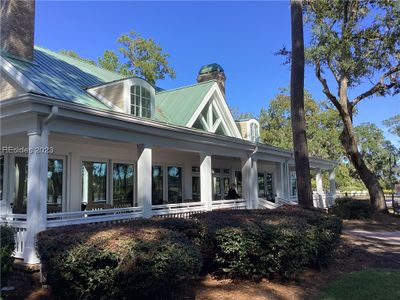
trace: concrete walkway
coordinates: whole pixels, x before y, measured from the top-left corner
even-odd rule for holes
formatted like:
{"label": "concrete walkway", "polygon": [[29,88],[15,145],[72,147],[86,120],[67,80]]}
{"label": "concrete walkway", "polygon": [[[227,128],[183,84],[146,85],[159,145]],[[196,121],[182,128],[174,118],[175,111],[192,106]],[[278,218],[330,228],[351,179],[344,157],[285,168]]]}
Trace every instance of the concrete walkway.
{"label": "concrete walkway", "polygon": [[395,246],[400,246],[400,231],[372,231],[357,229],[347,229],[349,230],[344,230],[344,233],[354,236],[367,239],[370,240],[374,240],[378,241]]}

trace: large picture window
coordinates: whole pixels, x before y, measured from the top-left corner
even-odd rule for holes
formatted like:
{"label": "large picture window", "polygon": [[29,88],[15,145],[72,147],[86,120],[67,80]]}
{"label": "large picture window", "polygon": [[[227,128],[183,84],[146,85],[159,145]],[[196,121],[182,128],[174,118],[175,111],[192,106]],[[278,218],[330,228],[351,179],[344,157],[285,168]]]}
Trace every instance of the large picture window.
{"label": "large picture window", "polygon": [[133,85],[132,87],[131,85],[131,114],[137,116],[142,117],[151,118],[151,93],[145,88],[141,86],[137,85]]}
{"label": "large picture window", "polygon": [[224,169],[214,168],[212,169],[213,177],[213,200],[221,200],[226,199],[230,186],[230,170],[228,169]]}
{"label": "large picture window", "polygon": [[[63,192],[64,166],[63,159],[54,159],[50,158],[48,161],[47,186],[47,212],[62,212],[63,196]],[[28,157],[15,157],[14,162],[14,186],[13,209],[13,213],[25,214],[27,207],[28,168]]]}
{"label": "large picture window", "polygon": [[107,194],[107,163],[103,162],[83,161],[82,164],[82,209],[106,208]]}
{"label": "large picture window", "polygon": [[152,171],[152,204],[155,205],[163,204],[164,200],[163,191],[163,167],[161,166],[153,166]]}
{"label": "large picture window", "polygon": [[200,190],[201,192],[200,179],[200,168],[198,167],[192,167],[192,201],[195,202],[200,201],[201,199]]}
{"label": "large picture window", "polygon": [[63,174],[64,168],[62,159],[48,159],[48,197],[47,206],[48,212],[62,212],[63,196]]}
{"label": "large picture window", "polygon": [[258,194],[259,198],[263,198],[268,200],[270,201],[274,201],[273,186],[273,174],[271,173],[265,172],[267,173],[258,173]]}
{"label": "large picture window", "polygon": [[168,203],[181,203],[182,201],[182,169],[181,167],[173,166],[169,166],[167,170],[168,174]]}
{"label": "large picture window", "polygon": [[27,190],[28,168],[28,157],[15,157],[14,170],[15,170],[14,175],[14,192],[13,207],[12,212],[18,214],[26,214],[27,196]]}
{"label": "large picture window", "polygon": [[134,194],[134,164],[117,163],[113,163],[113,206],[118,208],[125,207],[129,207],[136,206]]}

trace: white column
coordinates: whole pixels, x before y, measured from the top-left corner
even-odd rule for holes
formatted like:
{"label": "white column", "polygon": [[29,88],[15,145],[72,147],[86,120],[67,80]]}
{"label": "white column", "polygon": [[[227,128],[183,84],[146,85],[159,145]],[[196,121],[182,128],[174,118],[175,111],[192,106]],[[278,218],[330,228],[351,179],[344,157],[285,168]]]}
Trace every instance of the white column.
{"label": "white column", "polygon": [[321,195],[323,194],[323,180],[322,173],[321,169],[319,169],[317,170],[316,179],[317,193]]}
{"label": "white column", "polygon": [[290,175],[289,164],[287,161],[283,163],[284,177],[284,193],[285,197],[284,198],[289,200],[291,195],[290,188],[291,190],[290,181]]}
{"label": "white column", "polygon": [[48,153],[46,148],[48,147],[48,136],[49,132],[48,132],[47,128],[43,128],[41,135],[41,146],[44,151],[40,151],[39,156],[40,154],[40,184],[39,213],[39,229],[38,227],[39,232],[45,230],[47,226],[47,207],[48,193],[47,195],[48,189]]}
{"label": "white column", "polygon": [[246,202],[246,209],[254,209],[258,208],[258,194],[257,161],[251,157],[242,158],[242,173],[243,193],[243,197]]}
{"label": "white column", "polygon": [[323,203],[323,180],[322,173],[321,169],[318,169],[316,175],[316,183],[318,198],[319,200],[318,207],[323,207],[327,206]]}
{"label": "white column", "polygon": [[282,162],[278,163],[278,164],[276,180],[279,182],[276,182],[276,191],[277,197],[281,198],[286,199],[285,194],[285,183],[284,168],[284,164],[285,163]]}
{"label": "white column", "polygon": [[36,237],[38,232],[46,228],[47,208],[47,156],[41,149],[48,147],[48,141],[47,132],[44,132],[42,137],[39,132],[28,133],[29,144],[28,145],[29,150],[28,161],[28,172],[27,195],[27,227],[26,240],[24,252],[24,262],[28,264],[35,264],[40,262],[40,261],[36,253]]}
{"label": "white column", "polygon": [[336,184],[335,175],[335,171],[336,170],[333,169],[329,170],[329,179],[330,193],[332,197],[332,199],[330,205],[333,205],[334,201],[336,197]]}
{"label": "white column", "polygon": [[137,190],[138,204],[143,207],[143,218],[150,218],[152,215],[152,149],[144,145],[140,144],[138,147],[137,173]]}
{"label": "white column", "polygon": [[212,160],[210,155],[207,155],[201,152],[200,157],[200,188],[201,202],[206,204],[205,205],[207,211],[213,210],[212,209]]}

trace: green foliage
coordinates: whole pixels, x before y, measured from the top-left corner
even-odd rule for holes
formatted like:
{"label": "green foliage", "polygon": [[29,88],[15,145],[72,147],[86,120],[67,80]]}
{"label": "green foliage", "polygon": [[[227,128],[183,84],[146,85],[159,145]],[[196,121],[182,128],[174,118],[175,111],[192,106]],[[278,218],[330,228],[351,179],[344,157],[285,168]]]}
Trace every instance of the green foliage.
{"label": "green foliage", "polygon": [[136,75],[143,77],[153,85],[159,79],[164,79],[166,74],[172,78],[176,77],[174,69],[170,67],[168,61],[169,55],[162,52],[162,47],[152,39],[146,39],[133,31],[131,31],[127,34],[123,34],[117,39],[121,46],[119,50],[127,60],[127,64],[129,71]]}
{"label": "green foliage", "polygon": [[60,53],[65,55],[82,61],[85,62],[89,63],[93,65],[96,65],[96,62],[92,60],[88,59],[86,59],[82,57],[76,52],[72,50],[59,50]]}
{"label": "green foliage", "polygon": [[15,246],[14,229],[8,226],[2,225],[0,227],[0,234],[1,238],[0,249],[1,272],[1,286],[3,286],[7,283],[8,276],[11,272],[13,268],[13,263],[14,259],[12,256]]}
{"label": "green foliage", "polygon": [[[88,59],[83,58],[74,51],[70,50],[61,50],[60,53],[103,68],[110,71],[118,73],[124,76],[137,76],[142,77],[154,85],[158,79],[164,79],[167,75],[171,78],[175,78],[175,71],[169,64],[168,60],[170,55],[168,53],[164,53],[162,47],[151,38],[147,39],[133,31],[131,31],[127,34],[123,34],[117,39],[120,46],[117,52],[112,50],[106,50],[102,57],[98,57],[98,62]],[[124,60],[122,60],[118,54],[118,51],[123,56]]]}
{"label": "green foliage", "polygon": [[[314,99],[309,92],[305,91],[304,95],[308,145],[310,155],[339,160],[345,154],[338,139],[341,131],[341,123],[338,118],[338,114],[335,109],[323,102],[319,103]],[[291,123],[291,113],[290,96],[287,89],[281,89],[279,93],[269,103],[268,110],[262,109],[260,113],[259,120],[261,128],[261,137],[264,142],[271,145],[286,149],[293,149],[293,141]]]}
{"label": "green foliage", "polygon": [[294,277],[302,272],[307,267],[319,267],[326,266],[332,258],[340,238],[341,222],[338,218],[326,215],[318,211],[306,211],[299,208],[271,210],[236,211],[216,211],[204,213],[193,216],[206,226],[207,234],[202,245],[202,251],[205,271],[210,272],[220,277],[225,277],[233,279],[242,279],[259,280],[272,277],[284,279]]}
{"label": "green foliage", "polygon": [[110,71],[114,72],[119,73],[124,76],[133,76],[134,74],[130,69],[129,71],[129,67],[127,63],[121,63],[119,58],[117,54],[114,51],[110,50],[106,50],[103,55],[103,57],[98,57],[98,65],[103,68]]}
{"label": "green foliage", "polygon": [[[314,65],[318,64],[323,68],[330,71],[337,78],[342,76],[347,78],[349,87],[354,87],[358,85],[365,79],[386,73],[394,66],[399,65],[400,41],[400,7],[397,2],[388,0],[380,1],[361,1],[322,0],[318,1],[305,1],[305,19],[312,34],[309,47],[306,51],[306,59]],[[386,75],[383,79],[385,84],[380,85],[375,92],[381,95],[399,92],[399,77]]]}
{"label": "green foliage", "polygon": [[[163,224],[153,221],[136,221],[123,224],[110,226],[88,225],[72,226],[54,229],[42,232],[38,236],[38,250],[48,282],[51,286],[55,297],[70,299],[113,299],[131,297],[137,299],[164,299],[175,297],[183,283],[189,281],[198,274],[201,266],[201,258],[197,249],[184,234],[159,227]],[[173,225],[173,221],[163,223],[178,228],[183,227],[182,223],[177,222],[178,226]]]}
{"label": "green foliage", "polygon": [[383,122],[385,126],[389,127],[389,131],[393,134],[398,136],[399,138],[400,136],[400,114],[398,114],[388,119]]}
{"label": "green foliage", "polygon": [[372,209],[369,202],[364,200],[357,200],[350,198],[340,198],[336,200],[336,204],[331,209],[332,213],[344,219],[369,219],[372,213]]}
{"label": "green foliage", "polygon": [[400,175],[400,149],[398,149],[389,141],[384,138],[383,131],[374,124],[370,123],[364,123],[355,127],[356,136],[358,140],[359,150],[368,167],[378,178],[384,189],[391,189],[396,182],[397,182]]}

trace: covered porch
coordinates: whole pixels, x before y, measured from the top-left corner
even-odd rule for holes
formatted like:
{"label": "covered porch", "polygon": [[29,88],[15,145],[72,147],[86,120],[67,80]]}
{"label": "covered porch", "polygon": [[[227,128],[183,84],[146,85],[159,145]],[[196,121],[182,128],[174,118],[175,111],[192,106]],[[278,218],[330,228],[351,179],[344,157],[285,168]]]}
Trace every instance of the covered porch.
{"label": "covered porch", "polygon": [[[120,222],[136,218],[165,217],[187,217],[191,214],[216,209],[242,209],[275,208],[284,203],[294,204],[289,197],[291,152],[268,146],[203,132],[195,129],[182,128],[140,119],[115,113],[87,111],[60,102],[58,107],[49,105],[45,99],[40,99],[29,113],[23,108],[24,102],[14,102],[13,106],[3,105],[2,129],[1,182],[1,221],[17,229],[15,257],[23,259],[25,263],[33,264],[39,262],[35,249],[36,234],[47,228],[77,224]],[[229,196],[229,188],[235,189],[237,196]]]}

